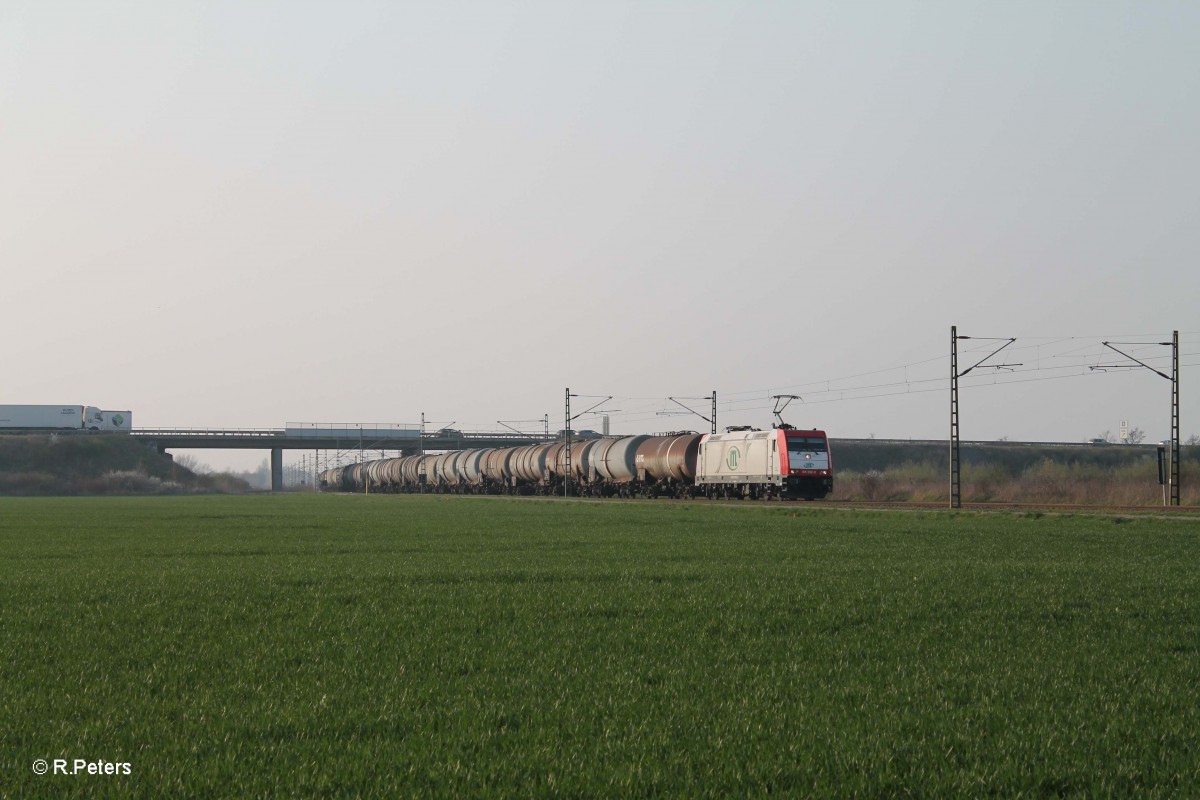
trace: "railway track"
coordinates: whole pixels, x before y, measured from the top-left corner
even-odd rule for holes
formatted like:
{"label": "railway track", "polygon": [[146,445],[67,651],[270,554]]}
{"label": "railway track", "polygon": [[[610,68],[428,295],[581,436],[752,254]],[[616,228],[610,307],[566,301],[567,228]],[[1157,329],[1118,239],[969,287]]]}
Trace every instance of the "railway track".
{"label": "railway track", "polygon": [[950,509],[947,502],[885,501],[825,500],[822,505],[844,508],[892,508],[922,510],[958,510],[1035,511],[1044,510],[1060,512],[1151,513],[1159,514],[1164,513],[1172,516],[1187,515],[1200,515],[1200,506],[1160,506],[1098,505],[1054,503],[974,502],[965,502],[960,509]]}
{"label": "railway track", "polygon": [[[713,505],[758,508],[830,509],[851,510],[974,511],[1122,514],[1149,514],[1169,517],[1175,519],[1200,519],[1200,506],[1158,506],[1102,505],[1038,503],[986,502],[964,503],[960,509],[950,509],[947,502],[902,501],[828,500],[808,501],[798,500],[707,499],[700,497],[690,499],[634,497],[630,498],[548,495],[430,493],[430,496],[449,498],[507,499],[513,501],[539,501],[597,503],[701,503]],[[352,496],[360,493],[330,492],[329,496]]]}

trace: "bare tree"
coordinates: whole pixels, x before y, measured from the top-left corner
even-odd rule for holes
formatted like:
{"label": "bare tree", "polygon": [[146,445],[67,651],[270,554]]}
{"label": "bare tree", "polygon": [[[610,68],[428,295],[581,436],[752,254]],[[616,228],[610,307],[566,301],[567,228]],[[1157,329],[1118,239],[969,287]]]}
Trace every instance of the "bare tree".
{"label": "bare tree", "polygon": [[1182,443],[1186,445],[1193,446],[1200,445],[1200,434],[1193,434],[1188,437],[1188,439]]}
{"label": "bare tree", "polygon": [[210,471],[210,467],[202,462],[195,456],[189,453],[185,453],[174,457],[173,460],[176,465],[185,469],[197,475],[206,473]]}
{"label": "bare tree", "polygon": [[1145,440],[1146,436],[1145,432],[1141,429],[1137,427],[1128,428],[1126,439],[1126,444],[1130,444],[1135,445],[1140,444]]}

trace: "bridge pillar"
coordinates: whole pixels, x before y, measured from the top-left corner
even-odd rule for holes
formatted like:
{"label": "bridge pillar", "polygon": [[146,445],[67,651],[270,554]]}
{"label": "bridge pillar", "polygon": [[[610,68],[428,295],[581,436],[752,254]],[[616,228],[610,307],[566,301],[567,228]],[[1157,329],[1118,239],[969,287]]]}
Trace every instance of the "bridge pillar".
{"label": "bridge pillar", "polygon": [[272,448],[270,452],[270,481],[271,491],[282,491],[283,487],[283,477],[282,448]]}

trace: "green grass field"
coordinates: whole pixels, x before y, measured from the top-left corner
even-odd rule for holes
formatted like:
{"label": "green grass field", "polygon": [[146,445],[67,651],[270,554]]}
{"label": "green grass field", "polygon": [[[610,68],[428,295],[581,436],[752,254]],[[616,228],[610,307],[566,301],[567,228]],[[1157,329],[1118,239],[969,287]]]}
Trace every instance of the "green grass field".
{"label": "green grass field", "polygon": [[[310,496],[0,499],[0,796],[367,796],[814,796],[1175,797],[1200,792],[1200,524],[1193,520],[959,513],[842,511],[819,506],[533,501],[464,498]],[[35,775],[34,760],[129,762],[130,775]]]}

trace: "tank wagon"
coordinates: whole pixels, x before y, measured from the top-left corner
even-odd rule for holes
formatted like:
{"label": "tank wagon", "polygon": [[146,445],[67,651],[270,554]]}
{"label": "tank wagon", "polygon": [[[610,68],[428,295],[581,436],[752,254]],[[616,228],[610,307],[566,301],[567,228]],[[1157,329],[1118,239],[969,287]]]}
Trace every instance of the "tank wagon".
{"label": "tank wagon", "polygon": [[712,497],[816,500],[827,496],[833,488],[833,469],[828,441],[825,431],[778,428],[767,431],[754,430],[702,435],[693,433],[590,438],[572,443],[568,454],[565,441],[494,449],[472,449],[377,460],[324,470],[319,476],[319,486],[326,491],[350,491],[485,494],[562,494],[569,474],[573,494],[596,497]]}

